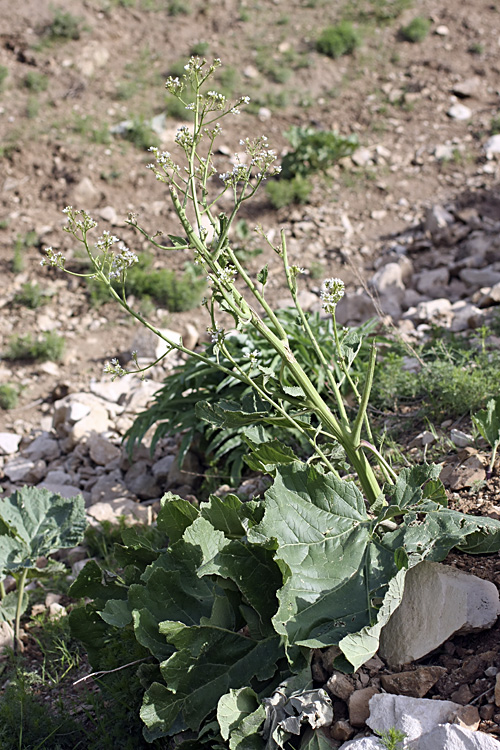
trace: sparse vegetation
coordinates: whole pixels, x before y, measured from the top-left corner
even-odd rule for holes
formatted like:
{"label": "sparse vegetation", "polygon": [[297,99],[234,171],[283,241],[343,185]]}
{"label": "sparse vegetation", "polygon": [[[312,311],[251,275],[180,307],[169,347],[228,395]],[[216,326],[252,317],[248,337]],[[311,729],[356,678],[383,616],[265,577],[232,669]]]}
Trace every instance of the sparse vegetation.
{"label": "sparse vegetation", "polygon": [[307,203],[312,189],[312,184],[308,179],[300,175],[298,175],[290,179],[279,179],[269,182],[266,187],[266,192],[273,207],[279,209],[295,203],[302,204]]}
{"label": "sparse vegetation", "polygon": [[39,93],[47,90],[49,81],[47,76],[43,74],[36,71],[30,71],[25,75],[23,82],[25,87],[30,91],[34,93]]}
{"label": "sparse vegetation", "polygon": [[82,21],[71,13],[60,8],[56,8],[52,20],[46,27],[43,35],[45,40],[49,42],[65,42],[79,39],[82,31]]}
{"label": "sparse vegetation", "polygon": [[18,404],[19,392],[17,387],[10,384],[2,384],[0,387],[0,409],[7,410],[15,408]]}
{"label": "sparse vegetation", "polygon": [[3,65],[0,65],[0,93],[2,93],[5,87],[5,82],[8,76],[9,71],[7,67]]}
{"label": "sparse vegetation", "polygon": [[341,21],[339,24],[325,28],[317,40],[316,47],[319,52],[335,59],[345,55],[352,54],[356,48],[361,44],[361,38],[359,32],[355,29],[352,23],[348,21]]}
{"label": "sparse vegetation", "polygon": [[20,291],[15,294],[14,299],[15,303],[29,308],[30,309],[36,309],[45,304],[46,304],[50,297],[50,294],[43,290],[37,282],[25,282],[22,286]]}
{"label": "sparse vegetation", "polygon": [[29,333],[16,335],[10,339],[7,350],[3,355],[5,359],[12,360],[24,360],[32,362],[43,361],[57,361],[61,359],[64,351],[64,338],[53,331],[49,331],[37,337]]}
{"label": "sparse vegetation", "polygon": [[412,43],[418,43],[423,41],[429,33],[431,27],[431,23],[429,19],[421,16],[417,16],[406,26],[401,27],[400,31],[400,35],[403,40]]}

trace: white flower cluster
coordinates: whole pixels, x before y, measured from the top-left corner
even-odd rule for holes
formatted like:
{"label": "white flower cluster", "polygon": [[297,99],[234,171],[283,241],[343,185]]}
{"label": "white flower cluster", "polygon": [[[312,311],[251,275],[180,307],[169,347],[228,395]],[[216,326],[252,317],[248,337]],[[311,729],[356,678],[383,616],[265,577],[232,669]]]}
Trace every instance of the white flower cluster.
{"label": "white flower cluster", "polygon": [[320,294],[323,309],[327,312],[333,314],[338,303],[341,300],[345,293],[345,284],[340,278],[329,278],[324,281],[323,288]]}
{"label": "white flower cluster", "polygon": [[64,230],[74,234],[78,230],[85,233],[97,226],[97,222],[86,212],[82,210],[76,210],[71,206],[67,206],[62,212],[66,214],[69,226]]}
{"label": "white flower cluster", "polygon": [[122,277],[123,273],[135,263],[139,260],[137,255],[123,244],[120,254],[113,259],[110,269],[109,275],[109,279]]}
{"label": "white flower cluster", "polygon": [[101,251],[106,252],[113,246],[111,245],[118,243],[119,239],[115,236],[110,234],[109,231],[105,230],[96,242],[96,248]]}
{"label": "white flower cluster", "polygon": [[266,136],[261,136],[253,140],[249,138],[240,141],[240,145],[244,146],[246,152],[250,158],[249,166],[252,168],[255,167],[258,171],[256,175],[257,179],[266,179],[268,176],[277,174],[282,171],[280,166],[274,164],[277,157],[275,150],[268,148],[268,140]]}
{"label": "white flower cluster", "polygon": [[224,183],[226,187],[234,187],[239,182],[244,182],[249,180],[251,173],[250,169],[247,165],[240,163],[236,163],[231,172],[220,173],[219,177]]}
{"label": "white flower cluster", "polygon": [[41,260],[40,263],[41,266],[49,266],[56,267],[62,270],[64,270],[65,263],[66,259],[60,251],[54,251],[52,247],[48,247],[45,251],[47,257]]}
{"label": "white flower cluster", "polygon": [[188,126],[184,125],[177,130],[175,138],[175,142],[183,148],[185,149],[191,147],[193,143],[193,137],[189,130]]}
{"label": "white flower cluster", "polygon": [[112,382],[117,378],[127,374],[127,372],[119,363],[118,358],[114,358],[104,364],[103,373],[107,373],[112,375]]}
{"label": "white flower cluster", "polygon": [[226,105],[227,99],[224,95],[218,92],[214,91],[210,91],[206,94],[204,103],[206,111],[213,111],[224,110]]}
{"label": "white flower cluster", "polygon": [[182,91],[184,87],[184,81],[180,81],[178,77],[173,77],[171,76],[167,78],[165,85],[166,89],[173,95],[179,95]]}

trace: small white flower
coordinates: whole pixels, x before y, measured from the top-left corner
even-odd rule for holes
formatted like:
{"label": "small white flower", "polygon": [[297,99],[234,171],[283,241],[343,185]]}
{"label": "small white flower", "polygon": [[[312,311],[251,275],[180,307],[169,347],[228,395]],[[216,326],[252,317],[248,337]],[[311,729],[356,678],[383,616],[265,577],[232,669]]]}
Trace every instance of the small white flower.
{"label": "small white flower", "polygon": [[324,281],[323,288],[320,294],[323,309],[327,312],[333,314],[338,303],[341,300],[345,293],[345,284],[340,278],[329,278]]}

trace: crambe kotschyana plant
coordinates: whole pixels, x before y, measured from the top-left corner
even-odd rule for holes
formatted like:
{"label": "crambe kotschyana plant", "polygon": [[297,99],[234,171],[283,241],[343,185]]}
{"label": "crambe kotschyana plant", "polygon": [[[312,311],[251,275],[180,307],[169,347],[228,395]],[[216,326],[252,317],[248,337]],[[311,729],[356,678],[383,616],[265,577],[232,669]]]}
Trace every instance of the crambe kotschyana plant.
{"label": "crambe kotschyana plant", "polygon": [[[170,493],[163,498],[153,539],[127,529],[115,554],[124,571],[112,577],[90,562],[72,586],[72,594],[94,600],[72,614],[73,631],[84,641],[95,669],[118,667],[130,670],[143,700],[141,713],[148,741],[170,736],[186,748],[289,748],[293,732],[300,733],[301,748],[322,746],[318,726],[302,712],[291,723],[278,724],[272,719],[275,694],[297,702],[297,693],[310,687],[310,662],[315,649],[335,647],[337,668],[355,670],[376,652],[381,629],[401,600],[407,569],[423,560],[442,560],[453,546],[474,554],[500,549],[500,522],[449,511],[438,466],[426,465],[403,469],[397,475],[374,443],[369,423],[368,408],[375,364],[375,348],[371,352],[365,382],[359,386],[350,371],[362,342],[336,326],[335,309],[346,290],[341,279],[326,279],[321,295],[324,312],[332,316],[336,363],[325,356],[297,299],[301,268],[289,262],[285,234],[272,248],[281,261],[296,317],[309,340],[314,359],[314,374],[298,363],[283,325],[266,296],[267,265],[253,279],[231,246],[230,229],[242,205],[254,195],[264,180],[276,174],[275,155],[264,136],[240,140],[246,157],[236,157],[231,170],[220,173],[214,165],[215,144],[224,118],[236,116],[247,98],[231,103],[209,86],[220,61],[211,64],[192,57],[182,78],[168,78],[167,90],[193,111],[194,125],[181,127],[175,137],[179,158],[155,148],[149,169],[168,192],[182,231],[163,244],[160,232],[150,233],[131,215],[128,223],[162,252],[189,251],[208,278],[212,292],[205,301],[215,360],[221,373],[251,389],[240,401],[219,400],[195,405],[198,417],[217,427],[245,427],[251,466],[272,475],[273,483],[262,499],[244,503],[235,495],[213,496],[198,508]],[[111,296],[133,317],[178,350],[213,368],[214,359],[167,338],[127,302],[127,273],[137,256],[106,231],[92,244],[91,233],[97,225],[86,212],[67,207],[68,232],[84,246],[92,265],[91,276],[107,286]],[[244,362],[232,356],[221,315],[230,315],[237,330],[252,327],[280,359],[280,371],[262,366],[257,346]],[[286,444],[267,438],[262,426],[292,427],[310,446],[310,459],[301,463]],[[332,456],[341,445],[350,473],[342,477]],[[340,388],[347,381],[356,398],[354,413],[347,407]],[[46,263],[64,269],[64,257],[49,248]],[[114,377],[126,374],[116,359],[105,366]],[[218,210],[221,197],[231,198],[231,210]],[[319,372],[327,386],[322,392],[313,384]]]}

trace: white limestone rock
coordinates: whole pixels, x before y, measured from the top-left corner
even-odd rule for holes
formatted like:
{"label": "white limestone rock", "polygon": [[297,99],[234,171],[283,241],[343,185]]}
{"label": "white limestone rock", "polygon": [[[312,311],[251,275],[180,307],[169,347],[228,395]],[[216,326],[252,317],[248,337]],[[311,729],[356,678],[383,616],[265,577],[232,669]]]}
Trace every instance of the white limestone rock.
{"label": "white limestone rock", "polygon": [[16,453],[22,438],[23,437],[14,433],[0,432],[0,455],[10,455]]}
{"label": "white limestone rock", "polygon": [[406,664],[417,660],[439,646],[457,632],[463,633],[490,628],[495,622],[500,611],[499,594],[493,583],[442,564],[424,561],[409,570],[406,579],[403,600],[382,630],[379,654],[391,666]]}

